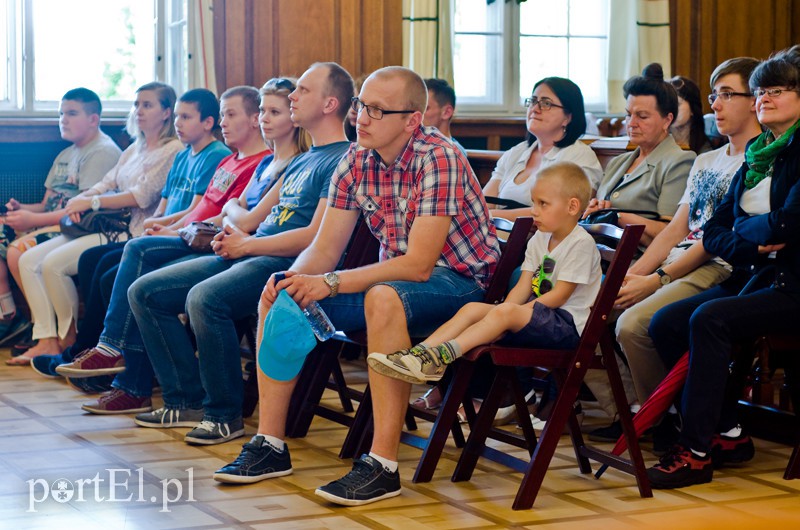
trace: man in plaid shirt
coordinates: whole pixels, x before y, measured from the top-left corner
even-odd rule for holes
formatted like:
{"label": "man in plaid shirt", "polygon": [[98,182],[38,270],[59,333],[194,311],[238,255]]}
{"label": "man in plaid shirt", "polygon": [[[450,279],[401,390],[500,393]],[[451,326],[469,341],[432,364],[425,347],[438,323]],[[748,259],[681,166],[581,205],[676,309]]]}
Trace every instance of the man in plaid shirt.
{"label": "man in plaid shirt", "polygon": [[[499,246],[479,184],[464,156],[437,129],[421,127],[428,92],[422,79],[409,69],[388,66],[371,74],[352,106],[358,111],[358,141],[343,158],[332,178],[327,207],[318,236],[277,285],[272,277],[265,288],[259,309],[263,319],[280,291],[285,289],[301,307],[317,300],[339,331],[367,329],[370,352],[392,352],[412,346],[410,336],[426,335],[457,312],[467,302],[480,301],[499,257]],[[354,461],[353,470],[342,478],[316,490],[317,494],[340,505],[362,505],[400,494],[397,454],[403,420],[410,393],[410,384],[368,370],[373,399],[375,430],[371,452]],[[259,371],[260,414],[258,434],[234,462],[216,473],[214,477],[227,482],[252,482],[292,473],[288,449],[283,440],[289,402],[296,380],[281,383]],[[334,271],[360,216],[380,242],[380,262],[353,270]]]}

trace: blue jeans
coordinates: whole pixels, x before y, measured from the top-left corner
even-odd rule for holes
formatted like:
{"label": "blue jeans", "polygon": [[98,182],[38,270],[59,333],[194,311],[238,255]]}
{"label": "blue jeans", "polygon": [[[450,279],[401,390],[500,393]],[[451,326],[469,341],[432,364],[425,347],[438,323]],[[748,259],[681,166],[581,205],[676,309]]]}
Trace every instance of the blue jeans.
{"label": "blue jeans", "polygon": [[138,397],[146,397],[152,394],[153,369],[145,353],[144,346],[137,323],[131,311],[127,296],[128,289],[136,279],[165,265],[180,259],[190,259],[200,255],[191,250],[179,237],[161,236],[147,236],[130,240],[125,246],[105,316],[103,329],[98,341],[121,351],[125,360],[126,370],[115,377],[112,386]]}
{"label": "blue jeans", "polygon": [[[445,267],[435,267],[427,282],[399,281],[382,282],[376,285],[386,285],[392,287],[398,294],[404,307],[409,332],[412,337],[426,337],[456,313],[464,304],[483,300],[484,291],[473,279],[459,274]],[[366,321],[364,311],[364,300],[366,292],[361,293],[343,294],[321,300],[318,302],[338,331],[350,331],[366,329]]]}
{"label": "blue jeans", "polygon": [[[214,256],[203,256],[192,260],[175,264],[143,276],[134,282],[128,291],[130,305],[140,328],[146,351],[161,385],[165,406],[179,409],[204,407],[206,419],[218,422],[228,422],[241,417],[243,386],[239,344],[234,322],[256,312],[263,287],[271,274],[289,269],[295,258],[264,256],[227,260]],[[187,312],[197,343],[198,361],[189,334],[177,316]]]}

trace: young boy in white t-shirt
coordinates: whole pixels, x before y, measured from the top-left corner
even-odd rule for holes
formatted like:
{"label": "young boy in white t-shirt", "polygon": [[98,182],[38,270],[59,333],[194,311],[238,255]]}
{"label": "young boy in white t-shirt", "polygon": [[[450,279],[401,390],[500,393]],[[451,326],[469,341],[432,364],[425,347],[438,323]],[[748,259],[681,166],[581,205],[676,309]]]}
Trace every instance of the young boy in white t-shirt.
{"label": "young boy in white t-shirt", "polygon": [[531,191],[532,203],[531,213],[538,230],[528,243],[520,279],[502,304],[469,303],[423,342],[409,349],[389,354],[371,353],[367,359],[370,366],[379,373],[398,379],[415,383],[438,381],[444,374],[446,366],[473,347],[503,339],[503,344],[536,347],[565,349],[576,347],[601,283],[600,257],[593,238],[577,223],[591,196],[592,188],[589,179],[580,167],[573,163],[563,162],[541,170]]}

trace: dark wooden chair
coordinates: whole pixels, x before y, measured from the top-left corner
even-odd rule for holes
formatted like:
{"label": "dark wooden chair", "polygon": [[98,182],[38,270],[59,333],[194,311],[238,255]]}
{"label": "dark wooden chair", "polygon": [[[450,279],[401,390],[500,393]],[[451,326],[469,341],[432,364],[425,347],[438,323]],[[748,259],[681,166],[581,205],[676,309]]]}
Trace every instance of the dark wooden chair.
{"label": "dark wooden chair", "polygon": [[[401,434],[401,442],[422,449],[423,455],[413,477],[413,482],[425,482],[430,480],[448,437],[451,433],[457,447],[463,447],[464,437],[457,416],[459,405],[463,402],[469,423],[475,416],[472,400],[467,391],[469,377],[463,389],[457,390],[458,400],[452,398],[447,402],[447,396],[452,392],[449,388],[439,412],[409,407],[406,416],[407,430]],[[529,237],[536,230],[531,217],[520,217],[513,223],[501,218],[492,219],[498,231],[509,233],[508,237],[503,241],[501,258],[484,296],[484,302],[495,304],[500,302],[504,299],[512,273],[522,262]],[[340,452],[340,458],[352,458],[368,450],[371,443],[373,431],[371,394],[367,388],[351,425]],[[434,427],[429,436],[425,437],[414,434],[416,427],[415,418],[434,422]],[[446,410],[448,414],[442,415],[442,410]]]}
{"label": "dark wooden chair", "polygon": [[[609,262],[605,278],[576,350],[548,350],[505,347],[495,344],[479,347],[467,353],[457,364],[474,364],[481,356],[489,356],[497,369],[492,386],[481,407],[452,477],[453,481],[469,480],[481,455],[504,462],[524,472],[524,476],[513,505],[513,509],[527,509],[533,505],[561,435],[568,426],[581,473],[591,473],[589,458],[635,475],[641,497],[648,497],[652,494],[616,363],[612,337],[607,320],[617,294],[644,229],[640,224],[626,227],[615,250],[600,244],[603,260]],[[598,365],[599,360],[608,372],[613,393],[629,447],[630,461],[584,444],[574,409],[574,405],[587,369]],[[538,442],[531,424],[524,398],[517,382],[516,367],[546,367],[551,369],[559,384],[559,393],[551,415]],[[498,455],[499,451],[486,447],[485,442],[492,428],[492,422],[503,394],[509,386],[513,389],[518,417],[532,457],[527,462],[507,455]],[[617,230],[600,227],[586,227],[596,238],[605,239],[616,234]],[[450,387],[455,387],[465,376],[460,369]],[[602,352],[601,360],[595,354],[598,343]]]}

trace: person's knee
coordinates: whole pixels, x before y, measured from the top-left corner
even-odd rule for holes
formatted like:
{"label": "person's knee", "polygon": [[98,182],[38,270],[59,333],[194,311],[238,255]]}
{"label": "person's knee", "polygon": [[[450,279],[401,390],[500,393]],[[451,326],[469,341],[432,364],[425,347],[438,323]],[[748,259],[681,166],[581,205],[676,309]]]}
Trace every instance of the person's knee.
{"label": "person's knee", "polygon": [[620,315],[616,323],[615,332],[618,342],[623,346],[630,341],[643,337],[647,337],[648,333],[648,320],[635,311],[627,310]]}
{"label": "person's knee", "polygon": [[404,310],[402,302],[397,292],[392,287],[385,285],[377,285],[370,288],[366,293],[364,302],[365,308],[365,316],[368,327],[380,326],[394,322],[399,318],[404,318]]}
{"label": "person's knee", "polygon": [[516,311],[520,306],[516,304],[508,303],[502,303],[495,306],[490,310],[488,314],[489,318],[495,318],[503,320],[508,321],[514,317]]}
{"label": "person's knee", "polygon": [[150,292],[153,287],[152,283],[145,275],[132,283],[127,292],[127,296],[131,309],[135,312],[139,311],[146,306],[147,298],[147,293]]}
{"label": "person's knee", "polygon": [[190,289],[187,295],[186,302],[186,309],[191,321],[195,321],[206,318],[213,315],[219,315],[223,310],[226,305],[223,299],[220,298],[216,289],[211,288],[205,285],[201,282]]}

